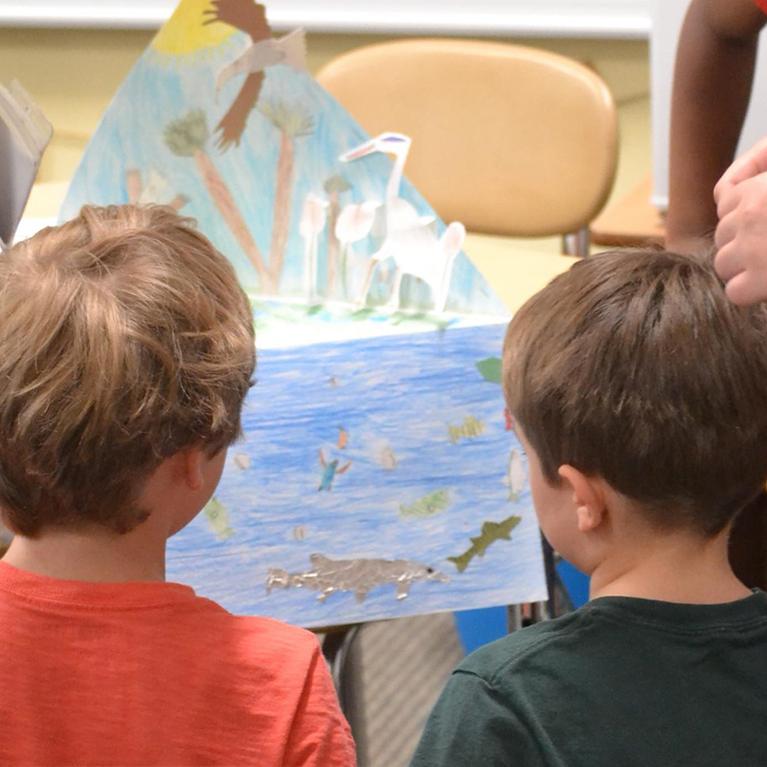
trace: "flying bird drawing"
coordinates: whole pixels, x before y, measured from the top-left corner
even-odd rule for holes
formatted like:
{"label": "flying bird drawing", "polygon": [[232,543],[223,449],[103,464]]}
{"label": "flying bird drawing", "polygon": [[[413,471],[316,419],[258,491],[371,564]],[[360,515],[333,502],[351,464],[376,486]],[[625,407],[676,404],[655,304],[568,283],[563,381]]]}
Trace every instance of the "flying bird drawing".
{"label": "flying bird drawing", "polygon": [[225,152],[232,144],[239,145],[248,117],[257,104],[265,76],[265,69],[276,64],[285,64],[298,69],[305,69],[305,40],[303,30],[296,30],[281,38],[274,39],[266,17],[265,6],[252,0],[212,0],[210,10],[205,12],[206,18],[204,25],[222,21],[251,36],[252,43],[244,53],[220,72],[217,79],[216,90],[218,94],[225,83],[237,74],[246,74],[245,79],[236,98],[215,129],[219,132],[218,147]]}

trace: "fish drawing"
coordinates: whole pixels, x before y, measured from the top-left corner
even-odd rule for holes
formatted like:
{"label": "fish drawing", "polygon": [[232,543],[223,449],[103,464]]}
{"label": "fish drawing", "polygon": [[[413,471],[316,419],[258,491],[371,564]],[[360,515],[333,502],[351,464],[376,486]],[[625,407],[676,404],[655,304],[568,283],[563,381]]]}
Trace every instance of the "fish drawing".
{"label": "fish drawing", "polygon": [[351,466],[351,460],[339,468],[340,459],[334,459],[330,461],[326,460],[323,450],[319,449],[319,459],[323,470],[318,491],[331,491],[334,480],[337,474],[344,474]]}
{"label": "fish drawing", "polygon": [[251,463],[251,459],[247,454],[241,453],[236,453],[233,458],[233,462],[238,469],[242,470],[246,470],[250,467]]}
{"label": "fish drawing", "polygon": [[478,371],[485,381],[498,384],[502,384],[502,360],[497,357],[489,357],[476,363],[475,364]]}
{"label": "fish drawing", "polygon": [[204,509],[203,513],[216,536],[220,540],[226,540],[234,535],[234,531],[231,527],[229,521],[229,513],[226,507],[218,500],[213,496]]}
{"label": "fish drawing", "polygon": [[448,489],[443,488],[430,493],[409,505],[400,504],[400,515],[404,517],[424,517],[433,515],[443,511],[449,506],[451,501],[450,494]]}
{"label": "fish drawing", "polygon": [[388,445],[384,445],[377,453],[377,460],[383,469],[390,471],[396,468],[398,460],[392,448]]}
{"label": "fish drawing", "polygon": [[462,423],[456,426],[448,425],[448,437],[451,444],[456,444],[463,439],[471,439],[480,436],[484,431],[485,427],[482,421],[473,416],[467,416]]}
{"label": "fish drawing", "polygon": [[483,557],[488,547],[493,543],[499,540],[510,540],[512,530],[517,526],[521,519],[519,516],[513,515],[500,522],[486,521],[482,524],[480,535],[470,538],[472,545],[461,555],[454,557],[447,557],[448,560],[454,563],[459,573],[464,572],[474,557]]}
{"label": "fish drawing", "polygon": [[315,553],[310,556],[310,570],[298,573],[291,573],[281,568],[270,568],[266,581],[267,594],[274,588],[308,588],[318,592],[317,599],[322,602],[335,592],[354,592],[357,602],[363,602],[371,589],[389,584],[394,586],[397,600],[406,599],[413,583],[419,581],[433,581],[445,583],[449,580],[447,576],[427,565],[410,560],[362,559],[337,560]]}
{"label": "fish drawing", "polygon": [[527,482],[527,475],[522,460],[520,452],[515,448],[511,450],[509,459],[506,482],[509,488],[509,500],[514,502],[518,501],[522,492],[526,486]]}
{"label": "fish drawing", "polygon": [[339,431],[337,445],[339,449],[344,449],[348,446],[349,435],[347,430],[342,426],[338,426]]}
{"label": "fish drawing", "polygon": [[295,540],[299,541],[303,541],[306,537],[307,531],[305,525],[298,525],[293,528],[292,535]]}

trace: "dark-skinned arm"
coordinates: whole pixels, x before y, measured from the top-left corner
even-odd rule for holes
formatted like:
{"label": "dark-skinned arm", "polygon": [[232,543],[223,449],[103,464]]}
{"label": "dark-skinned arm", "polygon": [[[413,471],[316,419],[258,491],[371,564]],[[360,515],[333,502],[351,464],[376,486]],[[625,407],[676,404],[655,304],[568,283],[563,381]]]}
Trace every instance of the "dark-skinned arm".
{"label": "dark-skinned arm", "polygon": [[667,248],[684,252],[696,251],[712,234],[718,222],[713,195],[714,186],[732,161],[749,102],[759,33],[767,20],[767,16],[754,5],[753,0],[691,0],[681,32],[677,51],[672,100],[670,154],[669,206],[667,222]]}

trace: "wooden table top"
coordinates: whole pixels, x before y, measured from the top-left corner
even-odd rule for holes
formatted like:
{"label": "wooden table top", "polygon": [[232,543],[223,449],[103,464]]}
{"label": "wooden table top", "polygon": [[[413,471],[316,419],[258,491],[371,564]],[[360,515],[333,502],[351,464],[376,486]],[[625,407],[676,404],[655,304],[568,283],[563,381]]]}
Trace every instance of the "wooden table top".
{"label": "wooden table top", "polygon": [[663,244],[665,237],[665,225],[662,215],[650,201],[652,181],[650,175],[624,197],[606,209],[591,223],[591,239],[594,244],[609,246],[633,246],[651,244]]}

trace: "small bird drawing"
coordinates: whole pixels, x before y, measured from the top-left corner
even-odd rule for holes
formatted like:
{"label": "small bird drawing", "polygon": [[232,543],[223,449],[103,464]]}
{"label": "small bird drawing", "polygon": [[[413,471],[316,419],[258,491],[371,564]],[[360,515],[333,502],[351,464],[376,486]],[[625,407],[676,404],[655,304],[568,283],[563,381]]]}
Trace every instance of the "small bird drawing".
{"label": "small bird drawing", "polygon": [[266,68],[279,64],[284,64],[298,70],[305,70],[305,34],[303,30],[297,29],[280,38],[271,38],[254,43],[238,58],[219,72],[216,83],[217,96],[225,84],[233,77],[239,74],[252,74],[263,72]]}
{"label": "small bird drawing", "polygon": [[336,459],[327,462],[324,453],[321,448],[319,454],[319,458],[323,471],[318,491],[326,491],[330,492],[336,476],[345,473],[351,466],[351,460],[339,468],[340,461]]}
{"label": "small bird drawing", "polygon": [[252,43],[243,54],[219,73],[216,85],[217,94],[229,79],[239,74],[246,74],[245,80],[235,100],[215,129],[220,132],[218,142],[219,148],[225,151],[233,144],[239,145],[249,115],[258,102],[265,76],[265,69],[276,64],[286,64],[298,69],[305,69],[305,39],[303,30],[296,30],[281,38],[274,39],[267,19],[265,5],[249,0],[211,0],[211,7],[203,24],[222,22],[230,25],[249,35]]}

